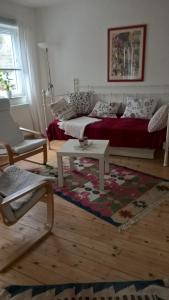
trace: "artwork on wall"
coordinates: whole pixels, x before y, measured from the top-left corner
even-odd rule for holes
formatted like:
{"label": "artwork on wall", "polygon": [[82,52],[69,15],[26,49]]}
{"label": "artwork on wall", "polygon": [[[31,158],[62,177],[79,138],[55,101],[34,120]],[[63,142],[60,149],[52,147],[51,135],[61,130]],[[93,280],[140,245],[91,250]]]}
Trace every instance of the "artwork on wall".
{"label": "artwork on wall", "polygon": [[144,81],[144,72],[145,52],[146,30],[146,24],[130,26],[127,27],[111,28],[108,29],[108,82],[115,82],[122,81],[126,82],[133,81]]}

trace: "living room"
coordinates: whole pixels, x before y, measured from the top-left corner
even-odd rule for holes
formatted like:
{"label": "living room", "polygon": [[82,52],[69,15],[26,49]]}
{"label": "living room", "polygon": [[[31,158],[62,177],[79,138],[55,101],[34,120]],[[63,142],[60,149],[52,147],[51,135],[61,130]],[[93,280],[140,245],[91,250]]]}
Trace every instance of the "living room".
{"label": "living room", "polygon": [[[20,66],[14,71],[24,73],[11,80],[21,81],[21,87],[13,88],[10,100],[12,118],[21,126],[32,130],[41,131],[45,136],[46,128],[53,119],[49,106],[51,99],[72,93],[77,89],[84,92],[93,91],[97,94],[109,96],[114,95],[155,95],[159,97],[163,106],[169,103],[169,47],[168,36],[169,20],[168,16],[169,4],[168,0],[142,0],[50,0],[0,0],[0,20],[6,27],[13,26],[19,31],[20,59]],[[163,166],[164,160],[164,149],[157,150],[153,159],[136,157],[122,156],[112,155],[111,160],[115,167],[113,175],[119,188],[114,190],[117,197],[123,194],[122,202],[128,201],[128,196],[138,197],[140,192],[144,190],[143,181],[146,182],[146,187],[155,184],[161,188],[149,198],[157,200],[147,204],[145,209],[143,201],[137,202],[137,211],[144,208],[140,215],[135,215],[135,220],[121,230],[114,224],[132,216],[134,212],[129,206],[121,215],[116,216],[110,223],[109,204],[112,200],[113,194],[109,195],[101,194],[100,198],[96,199],[97,190],[90,194],[91,204],[85,209],[86,199],[77,205],[72,201],[64,201],[72,196],[71,186],[73,179],[80,196],[84,191],[77,185],[79,173],[69,177],[64,176],[64,180],[70,189],[64,189],[65,199],[62,191],[54,186],[54,224],[51,235],[45,239],[25,255],[0,274],[0,279],[3,285],[35,285],[103,282],[149,280],[163,279],[169,277],[168,265],[169,241],[167,220],[169,209],[167,198],[166,186],[164,196],[164,186],[169,178],[169,166]],[[144,52],[143,77],[139,80],[108,80],[108,28],[123,28],[138,25],[146,25]],[[44,215],[43,205],[39,204],[15,225],[9,228],[1,223],[1,248],[5,247],[1,257],[8,252],[8,248],[24,242],[26,233],[34,235]],[[48,170],[57,167],[56,152],[61,151],[65,141],[55,139],[48,148]],[[20,161],[15,164],[28,170],[39,169],[42,158],[41,152],[30,158],[36,163]],[[111,180],[106,173],[105,182],[105,188],[113,190]],[[106,199],[106,208],[101,211],[100,201],[101,197]],[[93,173],[94,167],[89,160],[84,162]],[[83,173],[81,162],[75,161],[79,172]],[[128,184],[128,180],[134,180],[133,191]],[[122,186],[127,187],[127,195],[121,190]],[[0,160],[0,165],[7,161],[3,156]],[[96,176],[92,177],[93,183],[99,175],[96,169]],[[112,210],[119,205],[116,198]],[[1,93],[1,98],[6,96],[5,88]],[[84,171],[88,179],[90,174]],[[87,185],[87,190],[91,189],[91,185]],[[136,189],[137,184],[141,186]]]}

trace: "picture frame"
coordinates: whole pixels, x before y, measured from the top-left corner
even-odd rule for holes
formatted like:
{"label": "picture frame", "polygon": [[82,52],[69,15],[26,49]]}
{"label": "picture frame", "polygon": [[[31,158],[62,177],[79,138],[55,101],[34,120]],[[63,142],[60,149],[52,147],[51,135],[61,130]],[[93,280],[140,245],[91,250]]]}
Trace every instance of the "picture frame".
{"label": "picture frame", "polygon": [[145,23],[140,25],[128,26],[125,27],[109,28],[108,31],[108,82],[125,82],[144,81],[144,75],[145,55],[146,33],[147,27]]}

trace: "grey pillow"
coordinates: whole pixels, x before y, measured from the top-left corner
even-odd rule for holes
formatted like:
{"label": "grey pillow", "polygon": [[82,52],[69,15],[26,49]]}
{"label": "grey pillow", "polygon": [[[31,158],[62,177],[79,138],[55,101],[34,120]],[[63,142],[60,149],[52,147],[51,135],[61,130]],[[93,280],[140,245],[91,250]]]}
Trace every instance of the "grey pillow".
{"label": "grey pillow", "polygon": [[71,119],[75,117],[76,117],[76,113],[73,108],[73,105],[69,103],[63,98],[60,99],[60,100],[56,102],[51,104],[50,107],[53,115],[58,118],[58,119],[62,121]]}

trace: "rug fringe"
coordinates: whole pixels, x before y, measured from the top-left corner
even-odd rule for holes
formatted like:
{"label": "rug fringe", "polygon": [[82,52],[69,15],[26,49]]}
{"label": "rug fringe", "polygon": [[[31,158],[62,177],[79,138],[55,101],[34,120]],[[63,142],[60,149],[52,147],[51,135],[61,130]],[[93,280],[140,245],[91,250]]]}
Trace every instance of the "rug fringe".
{"label": "rug fringe", "polygon": [[135,216],[131,219],[126,222],[126,223],[121,225],[118,229],[119,232],[124,231],[131,227],[131,226],[139,221],[142,217],[146,215],[156,207],[157,207],[163,202],[167,200],[164,195],[164,198],[161,199],[154,203],[150,205],[149,206],[146,210],[144,210],[140,213]]}

